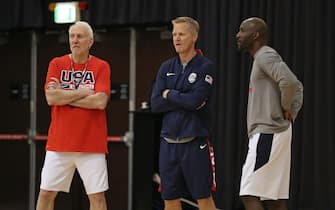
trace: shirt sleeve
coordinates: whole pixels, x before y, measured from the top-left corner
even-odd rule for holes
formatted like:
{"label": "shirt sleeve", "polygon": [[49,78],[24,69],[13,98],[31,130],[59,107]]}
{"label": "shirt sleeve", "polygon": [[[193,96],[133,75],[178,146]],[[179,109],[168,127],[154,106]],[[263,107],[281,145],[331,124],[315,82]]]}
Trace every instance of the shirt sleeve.
{"label": "shirt sleeve", "polygon": [[52,81],[51,79],[52,77],[56,78],[60,80],[60,71],[56,61],[56,59],[52,59],[49,63],[47,74],[44,86],[44,90],[47,90],[48,88],[48,83]]}
{"label": "shirt sleeve", "polygon": [[291,106],[299,84],[300,83],[290,69],[277,53],[271,52],[266,52],[258,58],[258,63],[260,67],[265,73],[267,75],[271,78],[278,84],[281,94],[281,105],[284,110],[291,110]]}
{"label": "shirt sleeve", "polygon": [[303,86],[301,82],[299,82],[296,90],[295,96],[294,96],[291,108],[293,115],[293,119],[295,119],[297,117],[298,113],[302,106],[303,102]]}
{"label": "shirt sleeve", "polygon": [[105,92],[108,96],[110,95],[111,87],[111,72],[110,65],[106,62],[105,61],[97,68],[99,68],[98,75],[97,73],[95,84],[95,92]]}
{"label": "shirt sleeve", "polygon": [[165,73],[164,69],[166,68],[164,63],[160,67],[153,86],[151,98],[151,110],[154,112],[165,112],[174,110],[178,108],[178,107],[162,97],[162,94],[165,89],[167,89]]}
{"label": "shirt sleeve", "polygon": [[201,68],[197,77],[197,81],[196,82],[190,91],[186,92],[182,92],[174,89],[169,91],[167,100],[178,106],[188,110],[197,110],[203,103],[207,103],[207,101],[210,98],[214,81],[213,80],[213,64],[211,63],[207,63],[200,67],[198,67]]}

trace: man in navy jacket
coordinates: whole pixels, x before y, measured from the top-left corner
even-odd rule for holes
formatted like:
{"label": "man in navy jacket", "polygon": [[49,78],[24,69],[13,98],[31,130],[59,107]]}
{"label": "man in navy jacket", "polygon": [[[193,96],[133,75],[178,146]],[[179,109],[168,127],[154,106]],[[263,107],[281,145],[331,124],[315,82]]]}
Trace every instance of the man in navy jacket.
{"label": "man in navy jacket", "polygon": [[211,96],[213,84],[213,63],[201,54],[194,48],[198,37],[199,25],[197,21],[189,17],[180,17],[172,20],[173,28],[173,43],[178,56],[172,58],[164,62],[161,66],[157,75],[151,98],[151,106],[153,112],[160,112],[164,113],[163,118],[161,135],[159,162],[159,169],[161,180],[162,197],[165,204],[165,210],[181,210],[181,205],[180,198],[186,195],[190,194],[193,199],[197,200],[200,210],[212,210],[216,209],[211,193],[215,190],[214,157],[213,150],[210,145],[208,140],[209,134],[209,115],[208,104]]}

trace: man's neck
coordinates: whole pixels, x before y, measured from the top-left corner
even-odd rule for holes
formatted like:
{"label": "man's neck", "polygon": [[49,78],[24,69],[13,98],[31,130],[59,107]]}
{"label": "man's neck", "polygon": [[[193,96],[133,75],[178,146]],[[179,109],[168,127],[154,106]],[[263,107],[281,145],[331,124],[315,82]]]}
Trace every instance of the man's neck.
{"label": "man's neck", "polygon": [[249,51],[252,56],[254,57],[254,56],[259,49],[265,45],[264,43],[256,42],[252,49]]}
{"label": "man's neck", "polygon": [[179,57],[181,61],[181,63],[188,63],[196,54],[196,53],[195,49],[193,49],[188,52],[184,53],[180,53],[179,56]]}
{"label": "man's neck", "polygon": [[87,53],[83,54],[70,54],[70,56],[73,62],[79,64],[83,64],[87,62],[89,58],[89,54]]}

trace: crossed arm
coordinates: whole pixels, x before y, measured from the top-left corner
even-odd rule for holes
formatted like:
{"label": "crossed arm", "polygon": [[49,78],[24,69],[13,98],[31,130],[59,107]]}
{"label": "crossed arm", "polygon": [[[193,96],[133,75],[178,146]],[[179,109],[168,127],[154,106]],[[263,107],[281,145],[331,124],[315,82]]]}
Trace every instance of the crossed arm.
{"label": "crossed arm", "polygon": [[200,79],[193,89],[187,92],[183,92],[179,90],[173,89],[167,89],[165,85],[164,79],[157,77],[155,87],[154,87],[151,99],[152,111],[155,112],[165,112],[174,110],[179,109],[183,109],[193,111],[199,110],[207,104],[207,101],[211,94],[211,89],[212,89],[211,85],[205,82],[204,78]]}
{"label": "crossed arm", "polygon": [[48,105],[70,105],[76,107],[84,108],[89,109],[98,109],[103,110],[107,106],[108,98],[107,94],[103,92],[94,92],[93,90],[84,88],[73,90],[66,90],[62,89],[58,79],[54,77],[51,78],[52,81],[48,83],[47,88],[45,91],[46,98]]}
{"label": "crossed arm", "polygon": [[212,85],[212,65],[213,64],[209,63],[201,67],[202,71],[197,72],[198,74],[198,80],[193,86],[190,90],[186,91],[170,88],[168,86],[166,78],[166,71],[162,70],[165,68],[161,66],[156,78],[151,98],[151,107],[153,112],[166,112],[175,110],[179,109],[183,109],[193,111],[199,110],[205,106],[207,102],[211,95]]}

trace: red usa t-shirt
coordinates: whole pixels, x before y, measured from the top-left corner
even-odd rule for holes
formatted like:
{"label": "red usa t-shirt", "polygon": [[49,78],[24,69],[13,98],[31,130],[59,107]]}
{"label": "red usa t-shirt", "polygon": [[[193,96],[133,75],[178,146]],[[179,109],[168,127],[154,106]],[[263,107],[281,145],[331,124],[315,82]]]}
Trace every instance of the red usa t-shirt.
{"label": "red usa t-shirt", "polygon": [[[107,153],[107,133],[106,114],[105,110],[79,108],[68,105],[57,106],[53,105],[51,108],[51,121],[49,129],[46,150],[61,152],[84,152]],[[64,56],[55,58],[50,61],[44,89],[47,90],[47,84],[51,81],[51,77],[58,78],[61,84],[63,89],[72,90],[78,88],[90,88],[97,92],[105,92],[109,97],[110,93],[110,70],[109,63],[92,55],[86,64],[72,64],[69,54]]]}

